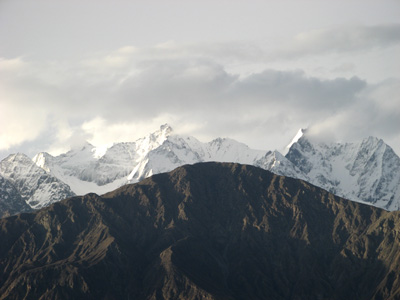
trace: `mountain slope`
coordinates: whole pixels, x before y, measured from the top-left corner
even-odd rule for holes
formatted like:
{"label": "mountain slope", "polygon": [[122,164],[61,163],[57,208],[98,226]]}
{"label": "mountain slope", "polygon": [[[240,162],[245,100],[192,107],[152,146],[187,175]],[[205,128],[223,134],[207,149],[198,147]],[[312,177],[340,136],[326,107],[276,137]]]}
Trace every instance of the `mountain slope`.
{"label": "mountain slope", "polygon": [[[14,205],[13,210],[18,210],[20,199],[24,201],[31,207],[35,209],[49,205],[49,204],[75,195],[71,190],[68,185],[64,183],[52,175],[36,165],[30,158],[23,154],[19,153],[17,154],[9,155],[8,157],[0,162],[0,175],[10,182],[18,193],[19,194],[14,194],[16,198],[13,201]],[[22,205],[21,207],[25,207],[22,211],[26,210],[26,206]],[[0,192],[4,193],[3,188]]]}
{"label": "mountain slope", "polygon": [[23,212],[28,212],[32,210],[21,197],[18,191],[10,180],[7,179],[0,175],[0,218],[12,215]]}
{"label": "mountain slope", "polygon": [[34,213],[0,219],[0,299],[64,299],[68,298],[101,299],[329,299],[397,299],[400,295],[400,280],[398,271],[400,267],[400,213],[386,211],[342,199],[303,181],[279,176],[256,167],[223,163],[203,163],[178,168],[172,172],[153,176],[133,185],[128,185],[100,197],[94,194],[64,200]]}
{"label": "mountain slope", "polygon": [[252,163],[253,165],[270,171],[276,174],[295,178],[304,180],[308,181],[308,177],[294,164],[279,152],[275,150],[274,152],[269,151],[260,159],[256,160]]}
{"label": "mountain slope", "polygon": [[299,168],[303,173],[307,181],[330,191],[335,194],[348,199],[372,204],[372,205],[390,210],[400,210],[400,159],[389,146],[385,144],[382,140],[372,137],[366,138],[360,142],[352,143],[333,143],[311,142],[306,133],[296,142],[291,146],[286,158]]}

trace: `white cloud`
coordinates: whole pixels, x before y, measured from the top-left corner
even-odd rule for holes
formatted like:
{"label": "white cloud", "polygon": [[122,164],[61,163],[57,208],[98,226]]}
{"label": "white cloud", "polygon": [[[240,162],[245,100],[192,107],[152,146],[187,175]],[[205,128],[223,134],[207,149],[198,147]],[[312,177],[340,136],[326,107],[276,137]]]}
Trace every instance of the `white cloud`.
{"label": "white cloud", "polygon": [[0,61],[0,149],[8,149],[13,146],[21,144],[22,142],[36,139],[46,125],[47,112],[36,105],[32,105],[38,95],[37,91],[28,87],[34,87],[28,82],[21,81],[21,85],[13,83],[25,69],[25,64],[21,58],[8,60],[2,59]]}
{"label": "white cloud", "polygon": [[[6,103],[3,100],[0,106],[0,144],[1,149],[8,149],[13,146],[18,145],[25,141],[30,141],[36,139],[40,133],[46,126],[46,112],[39,110],[21,110],[21,107],[16,106],[11,103]],[[4,94],[0,92],[0,98],[4,99]]]}

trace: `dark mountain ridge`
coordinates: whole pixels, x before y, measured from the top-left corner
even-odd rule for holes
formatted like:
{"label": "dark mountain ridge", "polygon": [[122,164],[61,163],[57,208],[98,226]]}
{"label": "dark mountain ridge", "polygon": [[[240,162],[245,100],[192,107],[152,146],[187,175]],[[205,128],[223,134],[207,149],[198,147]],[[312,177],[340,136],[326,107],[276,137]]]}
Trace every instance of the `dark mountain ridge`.
{"label": "dark mountain ridge", "polygon": [[342,199],[303,181],[276,175],[256,167],[227,163],[203,163],[181,167],[171,172],[153,176],[137,184],[125,186],[102,196],[92,194],[63,200],[37,212],[0,219],[0,299],[262,299],[398,299],[400,295],[400,246],[400,212],[390,212]]}

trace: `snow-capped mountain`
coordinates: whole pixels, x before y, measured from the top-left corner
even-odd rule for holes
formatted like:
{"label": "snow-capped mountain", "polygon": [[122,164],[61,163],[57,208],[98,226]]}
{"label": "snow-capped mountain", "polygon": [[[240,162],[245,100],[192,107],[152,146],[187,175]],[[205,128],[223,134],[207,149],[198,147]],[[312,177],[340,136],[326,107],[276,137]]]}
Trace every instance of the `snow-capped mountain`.
{"label": "snow-capped mountain", "polygon": [[0,162],[0,175],[6,179],[17,190],[20,197],[32,208],[37,209],[55,202],[75,195],[71,190],[69,186],[48,172],[37,166],[30,158],[23,154],[19,153],[10,155]]}
{"label": "snow-capped mountain", "polygon": [[250,149],[247,145],[227,138],[218,138],[208,143],[204,143],[191,136],[175,135],[169,125],[163,125],[155,132],[134,142],[118,143],[103,151],[87,143],[58,156],[53,156],[44,152],[38,154],[31,160],[23,154],[12,155],[1,162],[0,174],[7,178],[12,179],[14,185],[18,187],[22,198],[33,208],[39,208],[75,194],[81,195],[93,192],[100,194],[108,192],[128,183],[134,183],[154,174],[170,171],[185,164],[213,161],[224,162],[233,162],[257,165],[280,174],[288,174],[302,178],[300,173],[291,162],[277,152]]}
{"label": "snow-capped mountain", "polygon": [[308,177],[303,174],[300,169],[279,152],[275,150],[276,151],[269,151],[261,158],[257,160],[252,163],[253,165],[273,172],[278,175],[281,175],[295,178],[304,180],[308,180]]}
{"label": "snow-capped mountain", "polygon": [[11,181],[7,179],[0,175],[0,218],[16,214],[22,212],[28,212],[32,210],[30,206],[23,200],[20,194],[17,189]]}
{"label": "snow-capped mountain", "polygon": [[[172,128],[168,125],[162,125],[159,130],[135,142],[125,143],[118,143],[107,149],[102,156],[97,156],[97,148],[87,143],[80,148],[72,150],[59,156],[54,157],[47,153],[40,153],[33,158],[34,162],[41,168],[69,185],[76,194],[85,194],[89,192],[94,192],[100,194],[107,192],[127,183],[134,183],[154,174],[170,171],[179,166],[201,162],[213,161],[226,162],[236,162],[244,164],[254,164],[263,165],[270,169],[279,168],[280,164],[273,164],[274,158],[270,151],[254,150],[244,144],[228,138],[218,138],[208,143],[203,143],[193,137],[174,134]],[[282,156],[279,157],[283,165],[291,163]]]}
{"label": "snow-capped mountain", "polygon": [[306,130],[307,129],[300,128],[289,144],[282,150],[282,154],[286,156],[290,149],[294,143],[298,142],[299,139],[305,134]]}
{"label": "snow-capped mountain", "polygon": [[335,194],[348,199],[368,203],[389,210],[399,210],[400,206],[400,159],[392,149],[380,139],[373,137],[369,137],[359,142],[349,143],[336,143],[312,142],[305,134],[296,141],[291,146],[286,158],[299,168],[305,176],[306,181],[323,188]]}
{"label": "snow-capped mountain", "polygon": [[265,155],[265,151],[255,150],[251,149],[247,146],[234,140],[225,138],[219,138],[207,143],[202,143],[193,137],[177,135],[170,135],[160,146],[148,152],[146,156],[135,167],[128,177],[129,182],[136,182],[153,174],[170,171],[179,166],[201,162],[215,161],[220,162],[236,162],[244,164],[253,164]]}
{"label": "snow-capped mountain", "polygon": [[[11,155],[0,163],[0,175],[18,191],[20,198],[33,208],[39,208],[75,194],[82,195],[91,192],[103,194],[128,183],[134,183],[154,174],[170,171],[182,165],[213,161],[222,162],[230,162],[254,165],[281,175],[302,179],[348,199],[367,203],[390,210],[400,210],[400,158],[381,139],[369,138],[357,143],[327,143],[311,142],[305,130],[300,130],[289,145],[286,156],[277,151],[252,150],[245,144],[226,138],[218,138],[205,144],[193,137],[174,134],[171,126],[163,125],[155,132],[134,142],[117,143],[107,149],[95,147],[87,143],[58,156],[53,156],[44,152],[37,154],[32,160],[22,154]],[[5,188],[0,187],[0,196],[7,194]],[[1,204],[4,199],[0,198],[0,216],[1,214]],[[12,211],[23,211],[16,208]]]}
{"label": "snow-capped mountain", "polygon": [[102,155],[98,155],[99,149],[88,143],[87,143],[76,149],[73,149],[64,154],[54,157],[47,153],[43,152],[36,155],[33,159],[36,165],[68,184],[75,193],[80,195],[92,192],[100,194],[110,191],[128,182],[127,176],[131,173],[134,167],[141,162],[148,152],[159,146],[166,140],[171,128],[167,125],[162,125],[160,130],[134,142],[122,143],[118,143],[107,149]]}

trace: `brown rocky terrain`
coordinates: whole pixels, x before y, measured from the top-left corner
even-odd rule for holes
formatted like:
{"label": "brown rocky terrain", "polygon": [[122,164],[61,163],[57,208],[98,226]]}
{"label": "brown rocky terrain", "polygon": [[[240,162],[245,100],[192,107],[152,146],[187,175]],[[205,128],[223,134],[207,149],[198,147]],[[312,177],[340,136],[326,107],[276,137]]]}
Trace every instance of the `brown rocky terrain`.
{"label": "brown rocky terrain", "polygon": [[100,196],[93,194],[67,199],[36,212],[0,219],[0,299],[400,299],[400,212],[391,212],[345,200],[300,180],[279,176],[255,167],[228,163],[203,163],[179,168],[172,172],[156,175],[137,184],[124,186],[113,192]]}

